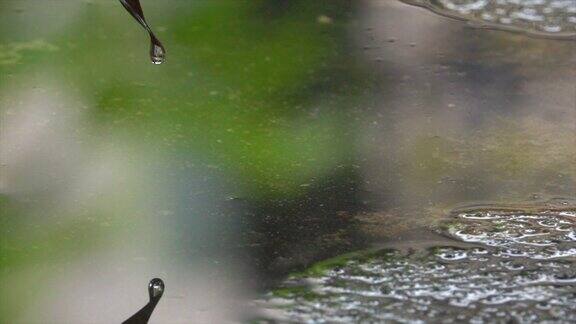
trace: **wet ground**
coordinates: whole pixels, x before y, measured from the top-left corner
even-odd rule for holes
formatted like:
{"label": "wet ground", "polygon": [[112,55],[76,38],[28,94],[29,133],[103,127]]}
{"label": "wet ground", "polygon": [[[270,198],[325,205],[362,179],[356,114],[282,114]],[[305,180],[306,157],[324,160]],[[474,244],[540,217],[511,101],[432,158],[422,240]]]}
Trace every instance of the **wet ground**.
{"label": "wet ground", "polygon": [[131,316],[147,302],[146,284],[158,276],[167,287],[150,320],[158,323],[239,322],[251,318],[254,308],[264,318],[298,322],[416,320],[430,316],[438,322],[465,320],[570,320],[574,311],[568,303],[574,291],[574,199],[576,195],[576,43],[574,39],[574,1],[375,0],[145,1],[146,18],[168,52],[165,64],[150,64],[148,36],[117,1],[0,0],[0,111],[2,119],[0,142],[0,286],[18,289],[0,289],[0,323],[117,323]]}
{"label": "wet ground", "polygon": [[[260,321],[307,323],[453,322],[494,323],[527,322],[570,323],[576,321],[576,206],[574,196],[576,125],[576,103],[569,93],[574,93],[575,3],[567,1],[518,2],[514,1],[405,1],[425,9],[419,10],[393,2],[368,1],[358,40],[363,46],[362,56],[373,61],[381,82],[402,80],[396,86],[382,87],[381,100],[373,107],[374,120],[365,129],[365,146],[371,148],[362,170],[367,178],[369,204],[376,212],[362,212],[352,216],[359,235],[373,246],[371,250],[344,255],[315,264],[292,276],[256,302]],[[552,140],[544,129],[549,126],[560,132]],[[567,117],[562,121],[551,116],[558,114]],[[482,204],[473,203],[481,200],[497,202]]]}
{"label": "wet ground", "polygon": [[451,323],[463,322],[482,323],[538,322],[569,323],[576,321],[576,208],[574,201],[559,200],[527,206],[474,206],[453,211],[450,216],[439,224],[437,233],[451,239],[444,242],[421,240],[420,244],[399,246],[373,250],[326,261],[311,267],[306,273],[294,275],[283,283],[280,288],[270,293],[257,303],[265,309],[260,321],[311,323],[348,323],[352,322],[375,323],[383,322],[400,323],[406,322]]}

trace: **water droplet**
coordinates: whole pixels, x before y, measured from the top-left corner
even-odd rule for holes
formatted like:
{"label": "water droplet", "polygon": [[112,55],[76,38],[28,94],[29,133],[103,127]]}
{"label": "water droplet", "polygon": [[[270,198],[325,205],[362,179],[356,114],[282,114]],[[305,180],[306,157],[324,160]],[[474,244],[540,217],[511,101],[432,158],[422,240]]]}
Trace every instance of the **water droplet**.
{"label": "water droplet", "polygon": [[122,323],[124,324],[140,324],[147,323],[164,292],[165,288],[164,282],[158,278],[154,278],[148,283],[149,302],[137,312],[127,320]]}
{"label": "water droplet", "polygon": [[150,58],[152,63],[155,64],[161,64],[165,62],[165,50],[161,43],[156,39],[151,37]]}
{"label": "water droplet", "polygon": [[150,39],[150,59],[153,64],[161,64],[165,62],[166,50],[151,29],[144,17],[144,14],[141,6],[139,0],[119,0],[124,7],[141,26],[149,33]]}
{"label": "water droplet", "polygon": [[149,283],[149,294],[151,299],[155,298],[159,299],[162,295],[164,291],[165,287],[164,283],[161,279],[157,278],[153,278]]}

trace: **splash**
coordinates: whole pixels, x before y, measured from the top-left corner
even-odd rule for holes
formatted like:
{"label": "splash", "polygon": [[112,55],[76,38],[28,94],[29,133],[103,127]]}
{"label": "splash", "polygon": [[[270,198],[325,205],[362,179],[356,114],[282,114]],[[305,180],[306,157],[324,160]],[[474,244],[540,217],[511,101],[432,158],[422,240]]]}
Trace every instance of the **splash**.
{"label": "splash", "polygon": [[148,33],[150,37],[150,59],[153,64],[161,64],[165,62],[166,52],[164,47],[159,40],[155,35],[146,21],[144,15],[142,8],[140,4],[139,0],[119,0],[124,7],[132,16]]}
{"label": "splash", "polygon": [[565,39],[576,39],[576,0],[541,0],[537,1],[529,0],[520,1],[514,0],[400,0],[406,3],[426,8],[438,14],[470,22],[472,26],[520,32],[535,36]]}

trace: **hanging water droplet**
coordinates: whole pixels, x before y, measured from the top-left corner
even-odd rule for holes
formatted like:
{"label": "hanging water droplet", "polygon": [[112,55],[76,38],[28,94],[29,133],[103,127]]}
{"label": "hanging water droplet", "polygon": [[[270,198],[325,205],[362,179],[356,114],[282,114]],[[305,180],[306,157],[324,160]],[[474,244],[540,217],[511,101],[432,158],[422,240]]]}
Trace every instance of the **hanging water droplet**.
{"label": "hanging water droplet", "polygon": [[155,308],[163,294],[165,287],[164,282],[158,278],[154,278],[148,283],[149,302],[137,312],[127,320],[122,323],[125,324],[143,324],[147,323],[151,316]]}
{"label": "hanging water droplet", "polygon": [[153,278],[149,283],[149,294],[151,299],[155,298],[159,299],[162,295],[164,291],[165,286],[163,281],[162,280],[158,278]]}
{"label": "hanging water droplet", "polygon": [[124,7],[141,26],[149,33],[150,39],[150,59],[153,64],[161,64],[165,62],[166,50],[158,39],[155,35],[146,21],[144,17],[144,13],[138,0],[119,0]]}
{"label": "hanging water droplet", "polygon": [[161,43],[154,37],[151,38],[150,56],[151,62],[154,64],[161,64],[165,62],[165,50]]}

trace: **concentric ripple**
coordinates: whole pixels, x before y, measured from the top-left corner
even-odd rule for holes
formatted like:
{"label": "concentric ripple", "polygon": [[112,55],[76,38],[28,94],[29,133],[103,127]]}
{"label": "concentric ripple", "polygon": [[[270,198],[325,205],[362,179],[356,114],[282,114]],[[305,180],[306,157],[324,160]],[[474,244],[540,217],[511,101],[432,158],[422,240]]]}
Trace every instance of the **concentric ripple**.
{"label": "concentric ripple", "polygon": [[552,37],[561,37],[574,38],[576,34],[576,0],[402,0],[407,3],[424,7],[443,15],[469,21],[481,27],[496,28],[524,32],[529,34]]}
{"label": "concentric ripple", "polygon": [[576,323],[576,243],[574,239],[576,227],[576,214],[571,210],[529,212],[521,210],[480,209],[454,213],[446,228],[446,234],[459,241],[474,243],[471,247],[442,246],[420,251],[405,253],[393,250],[381,251],[368,257],[350,259],[341,265],[332,267],[319,276],[294,277],[284,282],[284,288],[269,294],[261,301],[266,308],[274,310],[273,320],[280,322],[319,323],[441,322],[446,323],[454,322],[491,323],[530,322]]}

